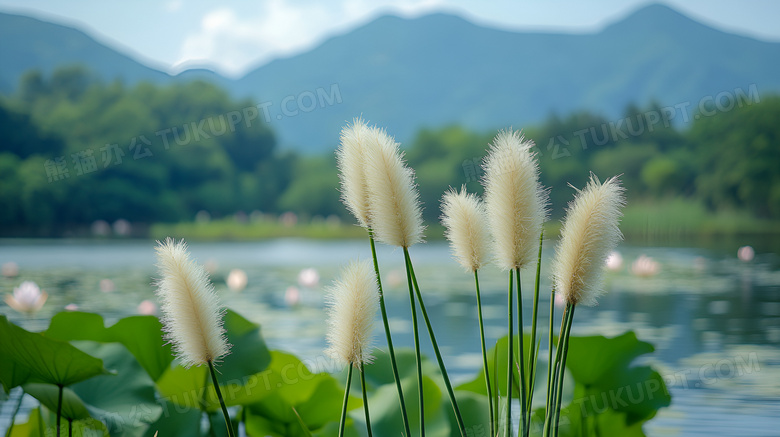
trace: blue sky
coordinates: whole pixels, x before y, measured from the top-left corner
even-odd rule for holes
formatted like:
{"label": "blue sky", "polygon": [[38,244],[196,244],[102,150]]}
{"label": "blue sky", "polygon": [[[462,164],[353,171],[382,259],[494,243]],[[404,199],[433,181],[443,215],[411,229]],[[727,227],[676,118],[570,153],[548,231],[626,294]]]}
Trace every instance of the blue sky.
{"label": "blue sky", "polygon": [[[200,0],[69,1],[55,0],[0,0],[0,11],[32,15],[46,20],[78,27],[102,42],[119,48],[151,66],[171,72],[177,72],[189,66],[205,66],[234,77],[274,58],[304,51],[331,35],[344,32],[363,24],[384,13],[392,13],[413,16],[439,11],[455,13],[480,24],[508,29],[562,32],[593,32],[651,2],[644,0],[596,0],[589,2],[574,0],[527,1],[509,0],[385,0],[375,1],[353,0],[236,0],[229,2],[212,2]],[[780,41],[780,2],[769,0],[740,2],[716,0],[667,0],[662,2],[706,24],[723,30],[770,41]]]}

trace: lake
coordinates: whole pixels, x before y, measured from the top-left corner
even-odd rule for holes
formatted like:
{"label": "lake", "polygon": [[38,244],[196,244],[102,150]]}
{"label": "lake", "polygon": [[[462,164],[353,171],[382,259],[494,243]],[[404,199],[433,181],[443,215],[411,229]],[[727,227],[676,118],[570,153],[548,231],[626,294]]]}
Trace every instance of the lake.
{"label": "lake", "polygon": [[[747,263],[737,259],[738,242],[718,240],[671,246],[623,244],[618,249],[624,260],[621,270],[607,273],[607,293],[596,308],[578,308],[573,327],[574,335],[616,335],[633,329],[640,339],[654,344],[657,350],[640,361],[652,364],[665,378],[673,397],[671,407],[663,409],[645,428],[648,435],[670,435],[777,436],[780,429],[780,259],[777,241],[756,238],[748,242],[756,248],[755,258]],[[307,360],[319,357],[325,346],[324,292],[340,268],[352,259],[371,259],[368,241],[318,241],[285,239],[257,242],[191,243],[193,257],[214,269],[213,280],[226,305],[261,325],[269,346],[292,352]],[[30,318],[0,303],[0,312],[29,330],[46,329],[48,318],[73,303],[82,311],[100,312],[110,324],[123,316],[136,314],[143,300],[155,301],[152,283],[154,279],[154,242],[130,240],[0,240],[0,263],[15,262],[20,270],[18,278],[0,278],[0,295],[9,293],[24,280],[33,280],[50,295],[43,309]],[[447,367],[456,381],[469,380],[481,365],[481,359],[473,279],[453,261],[446,243],[438,241],[412,247],[410,251]],[[413,347],[402,251],[379,245],[378,250],[394,342],[399,346]],[[490,344],[506,333],[506,274],[489,265],[480,272],[487,337]],[[544,340],[540,356],[546,356],[546,318],[549,302],[549,272],[543,267],[540,324]],[[656,275],[642,278],[631,273],[631,264],[641,255],[652,257],[661,267]],[[529,270],[522,275],[526,326],[530,325],[534,273]],[[224,282],[231,269],[242,269],[247,275],[247,287],[241,292],[231,291]],[[318,285],[299,285],[298,274],[305,268],[315,268],[320,278]],[[544,245],[545,267],[553,251],[553,242]],[[426,355],[434,356],[426,335],[421,337]],[[384,347],[384,336],[377,331],[376,344]],[[9,408],[2,409],[6,420]]]}

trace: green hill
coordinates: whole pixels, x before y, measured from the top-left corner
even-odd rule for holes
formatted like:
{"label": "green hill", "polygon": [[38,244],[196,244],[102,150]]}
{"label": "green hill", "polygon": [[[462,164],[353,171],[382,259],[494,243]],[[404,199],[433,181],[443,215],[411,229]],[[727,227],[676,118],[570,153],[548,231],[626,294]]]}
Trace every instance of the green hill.
{"label": "green hill", "polygon": [[693,109],[704,96],[715,96],[722,92],[757,90],[762,95],[780,90],[780,43],[765,42],[712,29],[665,6],[654,5],[643,8],[593,34],[562,34],[507,31],[477,25],[455,15],[434,14],[412,19],[386,15],[347,33],[329,39],[305,53],[270,62],[234,81],[207,70],[187,71],[173,78],[99,43],[78,30],[25,17],[0,14],[0,92],[8,94],[23,72],[35,68],[46,73],[63,64],[82,63],[108,81],[118,78],[130,83],[145,80],[159,83],[174,80],[206,79],[228,89],[235,98],[251,97],[256,103],[269,103],[270,122],[282,146],[309,153],[332,149],[342,123],[361,115],[388,128],[400,141],[407,142],[419,128],[456,124],[479,131],[512,125],[518,127],[540,122],[552,113],[565,114],[584,109],[599,113],[610,119],[618,118],[630,102],[644,106],[653,99],[663,105],[691,104]]}

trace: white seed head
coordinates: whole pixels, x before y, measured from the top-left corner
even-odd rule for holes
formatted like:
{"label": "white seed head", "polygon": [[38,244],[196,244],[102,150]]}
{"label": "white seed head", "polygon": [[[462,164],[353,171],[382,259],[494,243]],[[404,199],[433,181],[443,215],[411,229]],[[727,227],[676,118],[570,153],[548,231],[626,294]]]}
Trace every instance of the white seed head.
{"label": "white seed head", "polygon": [[452,190],[445,193],[442,200],[442,222],[445,227],[445,235],[458,262],[466,269],[471,272],[478,270],[482,266],[487,250],[489,235],[487,229],[487,218],[484,205],[480,199],[475,194],[467,193],[464,185],[459,192]]}
{"label": "white seed head", "polygon": [[159,242],[156,248],[158,269],[161,277],[157,282],[157,295],[161,302],[162,318],[166,338],[173,346],[174,352],[184,367],[189,367],[217,361],[229,353],[230,346],[227,341],[223,324],[223,312],[218,297],[204,268],[191,260],[184,240],[178,243],[169,238],[163,242]]}
{"label": "white seed head", "polygon": [[383,130],[376,128],[371,128],[373,135],[369,136],[374,144],[369,144],[370,152],[365,155],[366,178],[370,196],[369,207],[370,224],[378,240],[387,244],[407,248],[414,244],[422,242],[424,229],[418,191],[414,182],[414,171],[406,166],[398,143]]}
{"label": "white seed head", "polygon": [[346,125],[342,130],[340,136],[340,145],[336,151],[336,155],[341,185],[341,199],[349,211],[357,218],[359,225],[365,228],[369,228],[369,193],[366,181],[365,158],[369,142],[376,143],[368,139],[374,133],[361,118],[356,118],[351,125]]}
{"label": "white seed head", "polygon": [[524,139],[521,133],[510,129],[498,133],[490,147],[484,163],[485,175],[483,181],[485,192],[485,202],[489,225],[493,240],[496,261],[501,268],[506,270],[524,267],[536,259],[542,226],[546,218],[547,191],[542,188],[539,182],[539,168],[535,155],[530,149],[535,145],[532,141]]}
{"label": "white seed head", "polygon": [[372,264],[368,261],[357,261],[351,263],[342,271],[341,275],[328,290],[328,328],[327,339],[329,346],[325,353],[331,357],[359,367],[372,361],[372,334],[374,321],[379,305],[379,294],[374,270]]}
{"label": "white seed head", "polygon": [[617,176],[600,183],[595,175],[591,174],[591,179],[583,190],[578,190],[573,201],[569,203],[552,267],[552,272],[555,290],[567,303],[591,306],[596,304],[596,300],[602,292],[602,276],[606,259],[622,238],[619,226],[622,208],[625,204],[624,191]]}

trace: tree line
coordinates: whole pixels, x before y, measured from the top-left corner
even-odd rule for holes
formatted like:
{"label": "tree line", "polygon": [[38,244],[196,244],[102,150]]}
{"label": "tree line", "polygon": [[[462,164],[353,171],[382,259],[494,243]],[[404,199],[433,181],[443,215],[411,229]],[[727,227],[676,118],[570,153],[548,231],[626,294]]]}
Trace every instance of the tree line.
{"label": "tree line", "polygon": [[[251,101],[234,99],[216,85],[198,81],[164,86],[143,83],[130,88],[118,82],[105,83],[80,67],[65,67],[46,77],[34,70],[23,77],[15,94],[0,101],[0,227],[2,235],[53,236],[84,228],[97,220],[145,223],[191,221],[200,210],[217,217],[258,210],[276,215],[290,210],[302,216],[348,216],[338,200],[336,164],[332,152],[309,157],[280,149],[269,125],[260,118],[245,117]],[[553,216],[560,216],[571,191],[566,185],[583,186],[590,170],[599,176],[621,174],[630,199],[656,200],[677,196],[696,200],[714,211],[725,209],[747,210],[759,218],[780,219],[780,97],[757,95],[725,105],[714,101],[683,114],[653,103],[644,109],[631,105],[617,121],[585,111],[564,116],[550,115],[545,122],[526,128],[524,134],[537,143],[543,185],[552,187]],[[449,187],[465,185],[472,191],[480,192],[481,160],[495,132],[476,132],[457,126],[420,130],[404,150],[411,166],[415,169],[427,220],[437,220],[441,195]]]}

